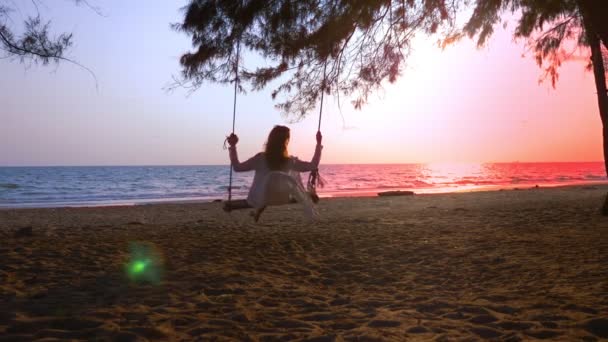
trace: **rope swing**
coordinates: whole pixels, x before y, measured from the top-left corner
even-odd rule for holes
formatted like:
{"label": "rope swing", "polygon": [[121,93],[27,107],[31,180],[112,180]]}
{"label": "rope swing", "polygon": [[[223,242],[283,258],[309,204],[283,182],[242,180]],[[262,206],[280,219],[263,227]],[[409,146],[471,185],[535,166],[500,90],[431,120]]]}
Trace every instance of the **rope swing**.
{"label": "rope swing", "polygon": [[[238,40],[237,43],[236,59],[235,66],[235,73],[233,107],[232,130],[232,134],[236,133],[235,132],[236,112],[237,97],[239,81],[239,77],[238,73],[240,54],[240,40]],[[233,164],[231,159],[230,168],[229,179],[228,196],[228,200],[229,206],[232,201],[232,194],[233,172]]]}
{"label": "rope swing", "polygon": [[[324,187],[324,182],[319,173],[318,168],[310,172],[307,184],[307,189],[310,194],[313,201],[315,203],[319,202],[319,198],[316,192],[317,187]],[[323,72],[323,79],[321,87],[321,93],[319,113],[318,126],[318,133],[322,132],[321,131],[322,114],[323,110],[324,95],[326,86],[326,74],[327,60],[325,60]]]}
{"label": "rope swing", "polygon": [[[314,203],[318,203],[319,197],[316,192],[317,187],[324,187],[324,182],[317,169],[310,172],[307,184],[307,190]],[[232,134],[235,134],[236,112],[237,96],[238,92],[239,82],[240,81],[238,71],[239,73],[240,47],[240,39],[237,43],[235,68],[234,73],[235,73],[234,86],[233,107],[232,130]],[[228,194],[228,200],[224,208],[225,211],[229,212],[236,209],[242,209],[250,207],[244,203],[233,205],[232,198],[233,168],[232,159],[230,163]],[[326,73],[327,61],[325,61],[323,72],[323,79],[321,87],[321,93],[318,126],[318,133],[320,133],[322,117],[324,97],[326,86]],[[225,149],[228,139],[227,137],[224,143],[224,147]]]}

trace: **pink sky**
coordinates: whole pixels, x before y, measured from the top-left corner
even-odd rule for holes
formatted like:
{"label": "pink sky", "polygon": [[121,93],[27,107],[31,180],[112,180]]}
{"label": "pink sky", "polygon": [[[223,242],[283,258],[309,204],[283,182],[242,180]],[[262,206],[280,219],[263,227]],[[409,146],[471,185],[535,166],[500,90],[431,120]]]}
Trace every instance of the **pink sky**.
{"label": "pink sky", "polygon": [[342,106],[344,118],[349,129],[344,130],[336,107],[328,106],[331,116],[324,125],[328,146],[323,160],[339,163],[475,162],[546,161],[602,161],[601,127],[592,73],[584,71],[584,62],[568,62],[562,66],[556,89],[552,88],[550,82],[538,83],[541,72],[531,56],[522,58],[523,43],[514,43],[507,32],[501,31],[496,34],[485,49],[477,50],[473,42],[466,39],[442,52],[431,42],[418,42],[413,56],[401,79],[394,85],[389,85],[377,96],[371,96],[371,103],[360,112],[352,110],[348,103]]}
{"label": "pink sky", "polygon": [[[167,94],[163,89],[180,70],[177,58],[191,46],[186,36],[169,29],[168,24],[180,20],[179,6],[172,2],[155,0],[143,8],[127,1],[108,4],[103,8],[109,15],[102,17],[68,3],[51,7],[48,16],[58,30],[74,30],[77,43],[70,55],[96,72],[100,84],[97,92],[88,73],[70,65],[26,69],[17,63],[5,60],[0,61],[0,73],[9,81],[0,83],[0,101],[4,104],[0,116],[0,165],[131,165],[228,164],[228,157],[221,145],[231,128],[233,88],[208,84],[190,97],[182,90]],[[369,104],[357,112],[346,98],[340,114],[334,98],[326,99],[322,128],[325,148],[322,163],[364,163],[602,161],[601,127],[592,73],[585,71],[582,61],[564,64],[556,90],[549,83],[537,84],[541,71],[530,56],[522,58],[523,42],[512,43],[512,28],[497,31],[486,48],[478,50],[470,39],[465,39],[444,51],[437,48],[434,40],[418,39],[413,45],[415,50],[398,82],[371,96]],[[270,98],[271,89],[239,95],[237,121],[240,156],[245,158],[259,152],[272,125],[286,123]],[[301,122],[292,125],[291,153],[305,159],[312,156],[318,114],[314,112]],[[135,26],[130,13],[139,13]]]}

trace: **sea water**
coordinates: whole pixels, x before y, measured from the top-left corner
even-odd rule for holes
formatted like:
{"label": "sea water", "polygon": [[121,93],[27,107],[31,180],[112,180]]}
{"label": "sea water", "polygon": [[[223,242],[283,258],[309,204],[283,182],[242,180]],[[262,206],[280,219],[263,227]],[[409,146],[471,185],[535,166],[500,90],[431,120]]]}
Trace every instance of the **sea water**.
{"label": "sea water", "polygon": [[[229,179],[229,166],[91,166],[87,167],[0,167],[0,208],[117,205],[180,201],[208,201],[226,198]],[[498,163],[466,164],[409,164],[321,165],[320,172],[327,185],[318,191],[322,197],[372,195],[382,191],[401,190],[411,190],[417,193],[432,193],[505,188],[517,188],[607,182],[603,162],[571,163]],[[233,198],[245,198],[253,176],[253,172],[233,173]],[[301,176],[306,181],[307,173]]]}

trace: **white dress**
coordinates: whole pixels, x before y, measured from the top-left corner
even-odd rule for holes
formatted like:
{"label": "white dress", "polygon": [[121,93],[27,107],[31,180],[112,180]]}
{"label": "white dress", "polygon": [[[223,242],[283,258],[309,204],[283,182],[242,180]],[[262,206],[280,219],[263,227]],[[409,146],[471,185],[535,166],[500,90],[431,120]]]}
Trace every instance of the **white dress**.
{"label": "white dress", "polygon": [[295,199],[302,204],[305,213],[307,217],[312,218],[316,216],[312,202],[302,183],[299,173],[312,171],[317,169],[321,158],[322,145],[317,144],[315,150],[314,156],[310,162],[302,161],[295,157],[290,157],[283,169],[279,171],[269,170],[264,153],[259,153],[244,162],[239,162],[236,147],[230,147],[229,150],[230,159],[235,172],[255,171],[254,178],[248,194],[247,201],[252,207],[258,209],[270,205],[284,204],[289,203],[290,197]]}

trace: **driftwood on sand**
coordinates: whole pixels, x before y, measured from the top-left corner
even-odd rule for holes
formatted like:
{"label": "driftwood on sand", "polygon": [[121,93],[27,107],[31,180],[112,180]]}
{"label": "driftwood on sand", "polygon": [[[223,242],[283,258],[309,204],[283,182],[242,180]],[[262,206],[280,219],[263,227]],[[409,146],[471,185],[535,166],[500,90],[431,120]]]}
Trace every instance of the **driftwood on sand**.
{"label": "driftwood on sand", "polygon": [[405,191],[399,190],[397,191],[390,191],[382,192],[378,193],[378,196],[411,196],[415,194],[413,191]]}

